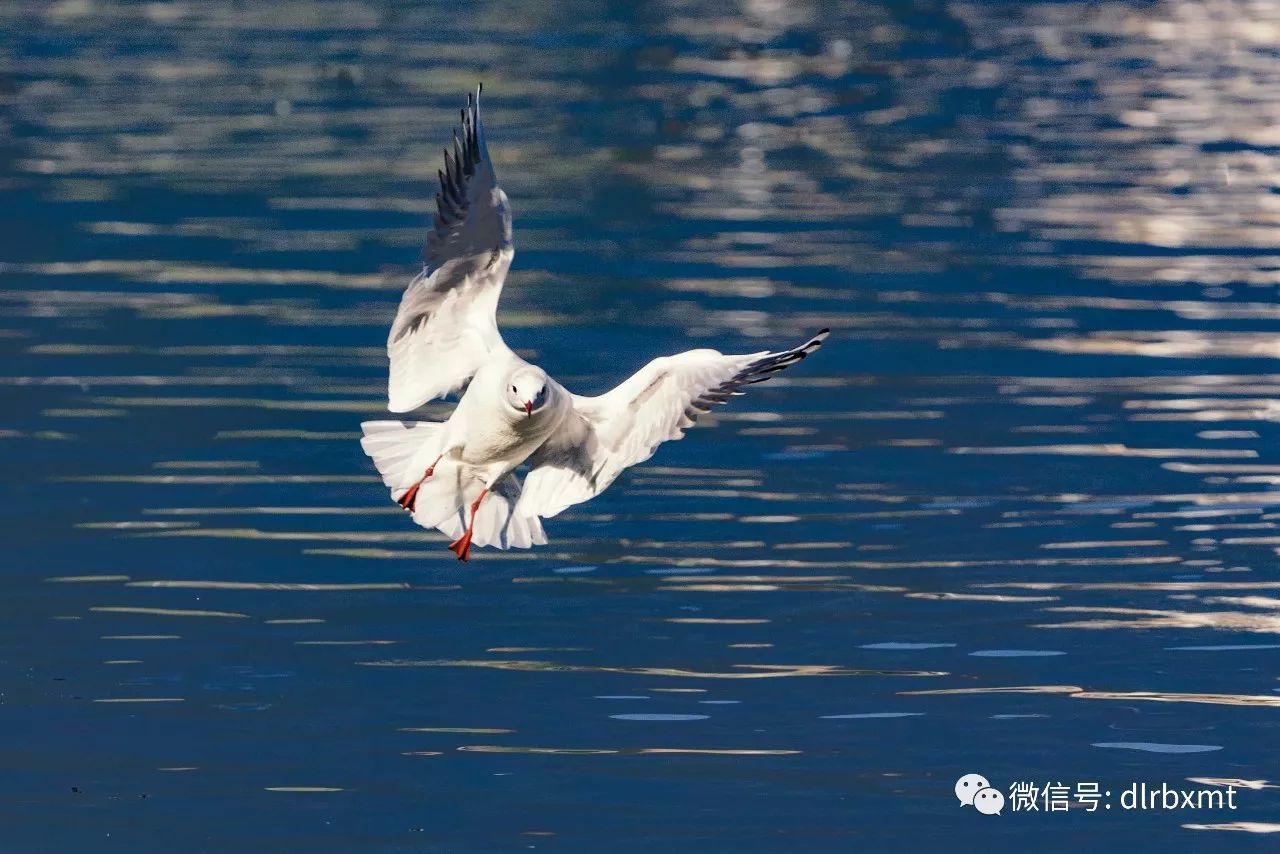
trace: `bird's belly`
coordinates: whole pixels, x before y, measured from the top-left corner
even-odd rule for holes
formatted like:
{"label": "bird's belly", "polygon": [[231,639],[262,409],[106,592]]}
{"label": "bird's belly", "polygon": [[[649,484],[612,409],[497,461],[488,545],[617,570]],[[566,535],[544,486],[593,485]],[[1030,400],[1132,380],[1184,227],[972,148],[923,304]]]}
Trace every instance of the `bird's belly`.
{"label": "bird's belly", "polygon": [[535,450],[541,438],[522,435],[513,431],[503,430],[481,432],[468,437],[461,455],[463,462],[472,465],[487,465],[500,461],[510,461],[513,468]]}

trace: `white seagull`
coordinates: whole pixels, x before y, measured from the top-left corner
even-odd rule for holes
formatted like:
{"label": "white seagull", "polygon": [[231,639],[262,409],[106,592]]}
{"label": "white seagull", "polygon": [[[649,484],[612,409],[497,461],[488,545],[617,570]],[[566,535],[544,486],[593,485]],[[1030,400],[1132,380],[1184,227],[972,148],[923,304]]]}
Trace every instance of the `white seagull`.
{"label": "white seagull", "polygon": [[[401,414],[466,387],[459,403],[446,422],[371,421],[363,423],[363,445],[395,499],[423,527],[436,528],[456,539],[449,547],[464,562],[472,545],[526,548],[547,541],[540,521],[599,494],[626,468],[649,459],[662,442],[679,438],[700,414],[740,393],[740,387],[767,379],[816,351],[828,334],[826,328],[798,348],[733,356],[704,348],[655,359],[611,391],[593,398],[572,394],[538,367],[520,358],[505,343],[496,325],[496,305],[514,254],[509,202],[497,183],[479,118],[479,88],[462,113],[461,137],[455,131],[452,153],[446,147],[433,229],[427,235],[425,269],[407,286],[389,335],[389,410]],[[527,463],[523,487],[513,472]]]}

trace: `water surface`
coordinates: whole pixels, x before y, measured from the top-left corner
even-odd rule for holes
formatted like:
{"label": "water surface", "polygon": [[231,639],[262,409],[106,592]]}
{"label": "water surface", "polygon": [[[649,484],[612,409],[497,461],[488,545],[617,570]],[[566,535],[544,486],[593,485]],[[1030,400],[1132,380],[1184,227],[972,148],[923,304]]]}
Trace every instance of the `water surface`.
{"label": "water surface", "polygon": [[[0,6],[0,353],[0,450],[4,491],[5,837],[11,850],[716,850],[806,850],[973,845],[1017,851],[1090,840],[1112,847],[1220,849],[1279,828],[1274,780],[1280,624],[1277,289],[1279,14],[1269,4],[673,2],[646,4],[171,3],[65,0]],[[517,254],[500,313],[507,340],[579,392],[603,391],[654,356],[705,345],[739,353],[796,343],[823,325],[834,334],[813,360],[741,398],[592,501],[547,523],[551,545],[531,552],[482,552],[466,567],[390,502],[356,441],[359,421],[385,412],[384,337],[401,289],[416,268],[440,152],[465,92],[482,79],[491,153],[516,213]],[[1011,782],[1242,786],[1239,811],[975,815],[956,806],[951,786],[965,772]]]}

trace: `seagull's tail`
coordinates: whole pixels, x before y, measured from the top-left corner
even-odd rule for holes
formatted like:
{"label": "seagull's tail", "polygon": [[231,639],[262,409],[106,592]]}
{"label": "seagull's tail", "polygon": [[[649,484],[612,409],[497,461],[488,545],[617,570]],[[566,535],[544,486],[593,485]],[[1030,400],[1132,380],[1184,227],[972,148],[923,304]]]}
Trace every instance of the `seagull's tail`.
{"label": "seagull's tail", "polygon": [[435,457],[443,440],[443,424],[430,422],[371,421],[360,424],[364,434],[361,443],[362,448],[373,461],[385,485],[391,490],[392,496],[397,501],[422,478],[425,469]]}
{"label": "seagull's tail", "polygon": [[[547,540],[539,517],[533,514],[517,513],[516,508],[521,492],[520,484],[514,475],[508,474],[498,481],[481,503],[476,514],[472,542],[474,546],[493,546],[500,549],[528,547],[547,544]],[[430,511],[422,503],[422,516],[415,510],[414,519],[421,525],[437,528],[456,540],[466,529],[471,506],[485,488],[482,480],[454,462],[437,468],[435,474],[422,486],[429,501]]]}
{"label": "seagull's tail", "polygon": [[[465,530],[471,506],[483,489],[483,481],[466,467],[451,459],[438,459],[444,439],[444,424],[429,422],[374,421],[362,423],[362,447],[372,460],[397,503],[416,485],[412,517],[417,524],[427,528],[436,528],[456,540]],[[547,543],[539,516],[514,513],[520,494],[520,485],[513,475],[508,475],[498,482],[481,504],[476,516],[472,542],[476,546],[485,546],[526,548]],[[431,477],[423,480],[424,472],[436,461]]]}

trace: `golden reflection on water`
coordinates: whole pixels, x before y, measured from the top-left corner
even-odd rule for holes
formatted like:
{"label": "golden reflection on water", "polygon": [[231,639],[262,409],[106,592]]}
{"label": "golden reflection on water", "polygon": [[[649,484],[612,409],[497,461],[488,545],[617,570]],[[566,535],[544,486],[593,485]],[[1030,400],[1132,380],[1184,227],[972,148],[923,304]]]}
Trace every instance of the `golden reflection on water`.
{"label": "golden reflection on water", "polygon": [[447,539],[440,535],[428,534],[414,530],[387,532],[321,531],[266,531],[255,528],[191,528],[186,527],[148,532],[134,535],[141,538],[179,537],[258,540],[286,541],[395,542],[419,543],[425,541]]}
{"label": "golden reflection on water", "polygon": [[906,592],[906,598],[912,598],[941,601],[966,601],[1008,603],[1027,603],[1059,601],[1061,597],[1053,596],[1022,596],[995,594],[976,594],[949,592],[919,592]]}
{"label": "golden reflection on water", "polygon": [[538,652],[571,652],[590,651],[591,647],[526,647],[510,646],[508,647],[491,647],[486,649],[485,652],[496,653],[515,653]]}
{"label": "golden reflection on water", "polygon": [[793,584],[784,585],[746,582],[713,582],[704,580],[699,582],[667,585],[663,589],[681,592],[717,593],[776,592],[782,590],[823,591],[853,591],[873,593],[883,593],[904,592],[906,588],[878,585],[857,584],[853,583]]}
{"label": "golden reflection on water", "polygon": [[145,704],[168,703],[176,703],[185,702],[185,698],[161,697],[118,697],[116,698],[98,698],[93,700],[94,703],[109,704]]}
{"label": "golden reflection on water", "polygon": [[40,411],[42,416],[53,418],[113,418],[125,416],[129,413],[124,409],[92,408],[51,408]]}
{"label": "golden reflection on water", "polygon": [[1114,629],[1145,630],[1212,628],[1259,633],[1280,633],[1280,614],[1262,614],[1242,612],[1200,612],[1125,608],[1117,607],[1060,606],[1043,609],[1055,613],[1079,613],[1116,615],[1110,619],[1096,619],[1034,624],[1034,628],[1065,629]]}
{"label": "golden reflection on water", "polygon": [[1042,549],[1092,549],[1125,548],[1160,546],[1168,546],[1169,542],[1165,540],[1113,540],[1111,541],[1087,541],[1057,542],[1040,544]]}
{"label": "golden reflection on water", "polygon": [[977,588],[1013,588],[1033,590],[1100,591],[1144,591],[1167,592],[1189,592],[1209,590],[1233,590],[1280,589],[1280,581],[1204,581],[1148,582],[1134,581],[1130,582],[1008,582],[971,585]]}
{"label": "golden reflection on water", "polygon": [[481,734],[510,734],[515,730],[501,728],[457,727],[400,727],[398,731],[405,732],[448,733]]}
{"label": "golden reflection on water", "polygon": [[[251,582],[188,580],[147,580],[127,582],[129,587],[189,589],[284,591],[320,591],[343,592],[369,590],[408,590],[414,587],[407,582],[354,582],[348,583],[270,582]],[[443,586],[429,589],[456,589],[456,586]]]}
{"label": "golden reflection on water", "polygon": [[984,694],[1074,694],[1085,690],[1079,686],[1065,685],[1031,685],[1023,686],[974,687],[964,688],[933,689],[897,692],[901,695],[906,696]]}
{"label": "golden reflection on water", "polygon": [[120,530],[159,530],[194,527],[199,524],[197,522],[175,521],[125,521],[123,522],[100,522],[78,523],[74,527],[89,529]]}
{"label": "golden reflection on water", "polygon": [[244,619],[248,618],[247,614],[234,612],[154,608],[131,606],[92,606],[89,610],[95,612],[144,615],[189,617],[202,617]]}
{"label": "golden reflection on water", "polygon": [[1088,445],[1083,444],[1059,444],[1049,445],[994,447],[955,447],[949,449],[950,453],[962,454],[1012,455],[1120,456],[1124,457],[1161,458],[1191,457],[1196,458],[1252,458],[1258,455],[1254,450],[1244,449],[1131,448],[1121,444]]}
{"label": "golden reflection on water", "polygon": [[461,752],[516,754],[539,754],[576,756],[617,755],[633,756],[642,755],[694,755],[747,757],[754,756],[782,756],[799,755],[803,751],[786,749],[685,748],[580,748],[484,745],[464,745],[455,749]]}
{"label": "golden reflection on water", "polygon": [[214,439],[267,439],[317,441],[358,441],[360,434],[356,432],[338,431],[315,431],[292,429],[265,429],[263,430],[230,430],[220,431],[214,435]]}
{"label": "golden reflection on water", "polygon": [[[223,507],[149,508],[142,509],[143,515],[174,515],[178,516],[227,515],[342,515],[402,515],[403,511],[396,507],[340,506],[269,506],[240,507]],[[160,526],[171,523],[155,523]]]}
{"label": "golden reflection on water", "polygon": [[1253,706],[1280,707],[1280,696],[1200,693],[1181,693],[1138,691],[1109,691],[1091,690],[1071,685],[1028,685],[916,690],[896,692],[902,696],[928,696],[982,694],[1049,694],[1064,695],[1076,699],[1164,702],[1236,706]]}
{"label": "golden reflection on water", "polygon": [[367,483],[368,477],[357,475],[186,475],[112,475],[66,476],[52,478],[53,482],[113,484],[129,483],[155,485],[205,485],[288,484]]}
{"label": "golden reflection on water", "polygon": [[767,624],[773,621],[766,618],[666,618],[665,622],[677,624],[716,625],[752,625]]}
{"label": "golden reflection on water", "polygon": [[294,641],[294,644],[300,646],[372,646],[395,645],[399,641],[389,640],[303,640],[299,641]]}
{"label": "golden reflection on water", "polygon": [[400,659],[355,662],[362,666],[400,668],[474,668],[532,672],[563,672],[578,673],[591,672],[706,679],[764,679],[802,677],[883,676],[925,677],[946,676],[945,672],[859,669],[828,665],[791,665],[737,664],[733,666],[741,670],[731,672],[703,671],[665,667],[625,667],[569,664],[557,662],[529,660],[419,660]]}
{"label": "golden reflection on water", "polygon": [[1210,830],[1233,831],[1252,833],[1280,833],[1280,823],[1255,822],[1251,821],[1234,821],[1236,822],[1212,823],[1207,824],[1199,823],[1188,823],[1181,825],[1183,828],[1195,830]]}
{"label": "golden reflection on water", "polygon": [[668,687],[663,687],[659,688],[649,688],[648,691],[654,693],[672,693],[676,694],[687,693],[693,694],[700,693],[706,693],[708,689],[700,688],[696,688],[682,687],[678,688]]}
{"label": "golden reflection on water", "polygon": [[1198,703],[1218,705],[1261,706],[1280,708],[1280,696],[1270,695],[1206,694],[1192,693],[1166,693],[1137,691],[1117,692],[1085,690],[1071,695],[1076,699],[1095,699],[1187,703]]}
{"label": "golden reflection on water", "polygon": [[653,557],[634,555],[624,555],[617,558],[617,563],[632,564],[664,563],[680,567],[709,567],[741,569],[764,568],[787,569],[838,569],[843,568],[873,570],[917,569],[956,569],[987,566],[1013,566],[1036,567],[1061,566],[1129,566],[1177,563],[1181,560],[1176,556],[1125,557],[1109,558],[1051,558],[997,559],[982,561],[945,560],[935,561],[910,561],[890,562],[857,560],[833,561],[762,559],[729,559],[698,557]]}

